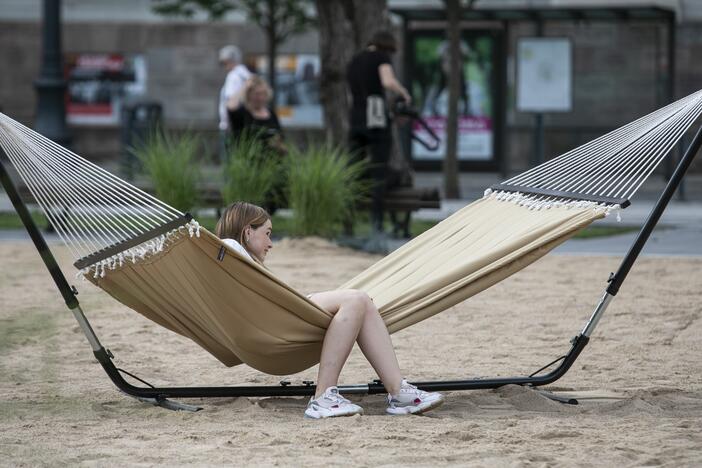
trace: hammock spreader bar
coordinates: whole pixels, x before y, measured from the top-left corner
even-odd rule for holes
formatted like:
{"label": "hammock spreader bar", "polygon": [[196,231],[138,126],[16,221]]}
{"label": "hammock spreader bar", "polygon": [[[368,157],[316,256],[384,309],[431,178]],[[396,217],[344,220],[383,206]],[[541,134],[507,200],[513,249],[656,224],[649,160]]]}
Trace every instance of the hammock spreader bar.
{"label": "hammock spreader bar", "polygon": [[[172,398],[233,397],[246,396],[258,397],[267,396],[309,396],[314,394],[316,388],[313,384],[293,386],[283,382],[278,386],[192,387],[138,387],[126,382],[112,361],[114,357],[111,352],[102,346],[82,311],[76,297],[77,291],[69,286],[54,257],[34,222],[0,159],[0,179],[14,206],[67,304],[72,311],[93,349],[94,355],[115,385],[130,396],[172,409],[199,409],[186,405],[182,405],[166,400]],[[567,372],[588,343],[590,336],[608,305],[616,294],[666,207],[677,189],[696,154],[702,145],[702,127],[700,127],[633,244],[625,256],[618,271],[608,279],[608,288],[583,330],[570,341],[572,345],[567,354],[560,359],[560,365],[547,374],[518,377],[441,381],[413,382],[421,389],[432,391],[449,391],[496,388],[511,384],[537,386],[553,383]],[[378,380],[368,384],[340,386],[341,393],[368,394],[384,393],[385,389]],[[559,399],[556,395],[551,398]]]}
{"label": "hammock spreader bar", "polygon": [[75,262],[74,265],[79,270],[104,260],[157,237],[179,227],[184,226],[194,219],[188,212],[182,216],[158,227],[142,233],[132,238],[121,241],[82,258]]}
{"label": "hammock spreader bar", "polygon": [[619,205],[622,209],[630,206],[630,200],[623,198],[617,198],[564,191],[519,186],[500,183],[489,186],[494,192],[501,191],[526,194],[542,195],[572,200],[589,201],[611,205]]}

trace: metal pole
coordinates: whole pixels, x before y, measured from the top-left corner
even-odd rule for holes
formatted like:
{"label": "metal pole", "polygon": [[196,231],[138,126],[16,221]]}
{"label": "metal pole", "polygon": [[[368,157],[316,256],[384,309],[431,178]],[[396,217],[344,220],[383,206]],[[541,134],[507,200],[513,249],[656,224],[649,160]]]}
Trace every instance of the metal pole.
{"label": "metal pole", "polygon": [[39,230],[33,220],[26,206],[22,200],[7,171],[1,159],[5,152],[0,148],[0,181],[27,230],[33,242],[65,301],[69,309],[77,308],[79,304],[74,291],[69,285]]}
{"label": "metal pole", "polygon": [[[535,116],[534,151],[532,167],[534,167],[540,164],[544,161],[544,118],[543,113],[537,112]],[[540,17],[536,23],[537,30],[536,31],[536,37],[543,37],[543,21]]]}
{"label": "metal pole", "polygon": [[[668,72],[667,91],[668,103],[673,102],[675,98],[676,57],[676,21],[674,12],[670,12],[667,24],[668,35],[667,40],[668,62]],[[684,138],[676,146],[676,148],[667,159],[671,161],[674,156],[681,162],[683,156]],[[679,200],[685,200],[685,178],[680,181],[679,189],[677,195]]]}
{"label": "metal pole", "polygon": [[693,160],[702,145],[702,125],[701,125],[682,159],[676,168],[673,174],[646,221],[633,244],[626,255],[618,271],[612,277],[607,292],[612,296],[616,295],[620,287],[660,218],[667,205],[678,188],[686,172]]}
{"label": "metal pole", "polygon": [[42,58],[40,75],[34,83],[38,96],[37,112],[34,129],[62,146],[66,146],[71,142],[66,126],[66,116],[65,101],[66,83],[63,77],[63,69],[61,39],[61,0],[43,0],[42,54]]}

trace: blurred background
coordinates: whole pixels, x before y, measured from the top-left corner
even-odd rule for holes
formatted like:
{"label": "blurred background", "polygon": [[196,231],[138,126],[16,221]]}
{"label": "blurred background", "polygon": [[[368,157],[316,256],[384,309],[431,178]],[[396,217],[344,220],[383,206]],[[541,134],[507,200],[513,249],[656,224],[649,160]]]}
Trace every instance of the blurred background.
{"label": "blurred background", "polygon": [[[513,0],[469,1],[278,1],[255,2],[142,0],[100,1],[96,0],[0,0],[0,57],[4,67],[0,79],[0,111],[29,126],[37,125],[42,67],[48,59],[43,48],[43,19],[50,24],[59,20],[61,73],[65,87],[65,128],[50,123],[43,133],[96,163],[119,159],[140,119],[160,120],[167,129],[199,131],[206,139],[203,161],[217,161],[217,101],[224,74],[218,63],[218,49],[227,44],[238,45],[248,68],[275,83],[275,107],[289,141],[304,142],[328,140],[343,144],[345,102],[333,88],[338,72],[378,26],[390,25],[401,45],[393,60],[396,73],[412,95],[415,107],[443,141],[436,151],[409,141],[409,130],[400,131],[401,149],[422,185],[440,184],[443,196],[458,198],[485,186],[465,187],[463,174],[482,174],[498,180],[562,153],[700,88],[702,63],[693,59],[702,52],[702,2],[691,0],[617,1]],[[459,23],[461,60],[455,148],[446,146],[449,93],[445,62],[447,27],[451,18]],[[455,161],[457,181],[446,183],[442,166],[448,158]],[[269,74],[272,62],[276,71],[274,81]],[[673,160],[660,171],[670,173]],[[702,171],[700,159],[691,170]]]}

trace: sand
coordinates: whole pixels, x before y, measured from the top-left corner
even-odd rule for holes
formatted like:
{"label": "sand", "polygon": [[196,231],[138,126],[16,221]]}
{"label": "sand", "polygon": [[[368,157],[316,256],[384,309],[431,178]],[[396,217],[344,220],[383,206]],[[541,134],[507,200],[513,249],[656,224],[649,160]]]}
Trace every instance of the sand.
{"label": "sand", "polygon": [[[702,464],[702,319],[702,258],[640,258],[574,367],[549,389],[581,399],[577,407],[553,402],[531,389],[513,386],[492,390],[447,393],[444,406],[423,416],[386,417],[381,395],[351,397],[365,407],[366,415],[316,422],[302,418],[307,398],[231,398],[184,400],[204,407],[197,413],[169,411],[137,401],[118,392],[93,357],[88,344],[29,241],[0,243],[0,466],[226,465],[485,466],[698,466]],[[401,366],[409,379],[428,380],[529,374],[568,350],[570,338],[581,330],[604,289],[609,272],[617,268],[618,258],[551,255],[470,300],[393,336]],[[81,304],[103,344],[116,355],[116,364],[158,385],[206,385],[277,384],[279,377],[263,375],[245,366],[226,368],[191,342],[161,328],[124,307],[93,286],[68,277],[79,288]],[[279,241],[269,256],[269,268],[301,292],[332,289],[379,259],[314,239]],[[354,350],[341,378],[341,384],[365,383],[377,378],[358,350]],[[286,378],[294,383],[316,378],[316,367]],[[67,251],[55,246],[65,272],[74,273]]]}

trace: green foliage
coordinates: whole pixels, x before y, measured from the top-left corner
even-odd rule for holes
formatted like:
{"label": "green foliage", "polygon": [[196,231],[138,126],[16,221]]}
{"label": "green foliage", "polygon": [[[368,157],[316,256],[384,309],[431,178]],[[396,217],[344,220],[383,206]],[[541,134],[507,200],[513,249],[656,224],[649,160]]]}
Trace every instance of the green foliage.
{"label": "green foliage", "polygon": [[223,201],[227,204],[237,201],[246,201],[261,206],[265,205],[266,201],[270,199],[272,191],[282,176],[282,165],[277,154],[270,150],[263,141],[255,132],[245,131],[236,140],[232,141],[229,153],[229,161],[225,170],[225,182],[221,190]]}
{"label": "green foliage", "polygon": [[369,185],[360,178],[368,167],[365,162],[351,162],[350,155],[338,148],[327,146],[315,146],[304,152],[293,150],[288,156],[288,181],[289,205],[293,212],[293,220],[292,227],[294,234],[303,236],[314,235],[333,237],[338,231],[340,223],[352,216],[355,206],[368,193]]}
{"label": "green foliage", "polygon": [[278,45],[292,35],[303,32],[316,21],[313,14],[313,2],[309,0],[270,0],[266,1],[256,0],[152,0],[152,10],[159,15],[192,18],[199,12],[205,13],[210,20],[220,20],[228,11],[239,10],[244,12],[249,20],[255,23],[265,31],[272,31],[274,40]]}
{"label": "green foliage", "polygon": [[153,5],[152,9],[155,13],[167,16],[171,16],[191,18],[199,11],[205,11],[211,20],[219,20],[229,11],[235,8],[235,4],[230,0],[152,0]]}
{"label": "green foliage", "polygon": [[280,44],[292,35],[302,33],[310,26],[315,24],[315,20],[314,16],[310,14],[312,10],[312,2],[308,0],[274,0],[270,1],[250,0],[239,0],[239,3],[247,15],[248,19],[259,25],[265,31],[269,31],[273,32],[273,39],[276,44]]}
{"label": "green foliage", "polygon": [[154,185],[154,190],[157,198],[181,211],[188,211],[196,205],[198,198],[199,169],[195,159],[200,147],[200,140],[190,132],[177,136],[156,130],[143,144],[137,146],[133,150]]}

